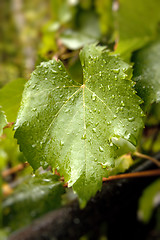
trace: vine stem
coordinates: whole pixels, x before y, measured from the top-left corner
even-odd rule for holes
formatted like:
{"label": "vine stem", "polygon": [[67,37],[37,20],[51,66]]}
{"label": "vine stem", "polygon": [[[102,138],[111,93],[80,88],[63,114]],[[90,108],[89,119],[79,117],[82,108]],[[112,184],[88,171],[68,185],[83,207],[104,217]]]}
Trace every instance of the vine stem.
{"label": "vine stem", "polygon": [[156,176],[160,175],[160,169],[156,169],[154,170],[150,170],[139,172],[135,172],[122,174],[111,176],[110,176],[107,178],[103,177],[103,182],[115,180],[121,179],[132,178],[143,177]]}
{"label": "vine stem", "polygon": [[159,167],[160,167],[160,161],[159,161],[156,159],[147,155],[137,152],[134,152],[133,155],[137,157],[144,158],[142,159],[147,159],[151,161]]}
{"label": "vine stem", "polygon": [[22,170],[27,166],[29,166],[29,163],[25,162],[25,163],[18,164],[18,165],[13,167],[9,169],[4,170],[2,173],[2,177],[4,178],[10,175]]}

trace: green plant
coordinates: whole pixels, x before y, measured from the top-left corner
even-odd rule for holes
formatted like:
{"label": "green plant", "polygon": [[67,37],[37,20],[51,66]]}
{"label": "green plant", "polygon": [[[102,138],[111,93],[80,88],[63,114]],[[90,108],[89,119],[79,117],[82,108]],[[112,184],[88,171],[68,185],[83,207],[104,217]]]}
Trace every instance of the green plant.
{"label": "green plant", "polygon": [[[32,214],[26,213],[25,221],[14,225],[13,221],[14,213],[18,222],[22,217],[18,210],[19,198],[23,192],[23,185],[6,199],[3,199],[3,209],[2,213],[6,227],[9,220],[11,231],[29,223],[34,219],[49,211],[62,206],[60,199],[65,192],[62,186],[62,179],[78,196],[81,207],[85,207],[88,200],[101,190],[102,184],[102,179],[126,171],[134,163],[133,156],[150,159],[160,167],[160,162],[151,157],[144,155],[159,151],[159,121],[160,81],[159,74],[160,54],[159,25],[160,19],[159,15],[160,5],[158,0],[148,1],[129,1],[125,0],[115,1],[108,0],[80,1],[74,4],[56,0],[51,2],[53,15],[42,31],[42,43],[39,48],[40,57],[37,63],[36,69],[32,72],[30,80],[27,81],[21,78],[14,80],[0,89],[0,126],[0,154],[2,177],[4,168],[8,163],[15,167],[19,162],[23,170],[22,174],[23,182],[27,182],[31,187],[28,191],[28,196],[24,195],[28,202],[27,209],[31,208]],[[148,138],[143,131],[144,126],[158,127],[156,134],[153,130]],[[37,194],[34,201],[32,197],[37,186],[43,192],[42,196]],[[33,209],[41,200],[45,203],[39,211]],[[46,180],[50,182],[43,187],[38,183]],[[54,194],[54,190],[58,194],[54,204]],[[25,160],[29,163],[25,169],[24,165]],[[23,204],[20,198],[20,203],[23,210]],[[31,177],[34,170],[35,177]],[[21,179],[21,174],[16,176]],[[50,194],[47,200],[46,194]],[[13,211],[8,211],[9,207]]]}

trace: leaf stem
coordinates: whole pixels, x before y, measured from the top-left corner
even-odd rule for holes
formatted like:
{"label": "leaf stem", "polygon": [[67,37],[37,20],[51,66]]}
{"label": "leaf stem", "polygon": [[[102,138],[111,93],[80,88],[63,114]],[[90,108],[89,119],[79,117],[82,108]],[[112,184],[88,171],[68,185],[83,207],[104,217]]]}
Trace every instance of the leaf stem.
{"label": "leaf stem", "polygon": [[116,180],[121,179],[132,178],[143,177],[156,176],[160,175],[160,169],[154,169],[156,170],[151,170],[139,172],[126,173],[112,176],[110,176],[107,178],[103,177],[103,182],[108,181]]}
{"label": "leaf stem", "polygon": [[147,159],[151,161],[159,167],[160,167],[160,161],[159,161],[156,159],[147,155],[137,152],[134,152],[133,155],[137,157],[144,158],[142,159]]}

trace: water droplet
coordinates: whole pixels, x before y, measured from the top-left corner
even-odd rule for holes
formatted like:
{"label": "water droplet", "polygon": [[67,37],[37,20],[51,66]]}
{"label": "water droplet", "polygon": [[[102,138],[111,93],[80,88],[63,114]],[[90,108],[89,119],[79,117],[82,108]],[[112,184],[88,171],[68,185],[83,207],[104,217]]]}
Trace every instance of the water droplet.
{"label": "water droplet", "polygon": [[135,117],[130,117],[132,118],[128,118],[129,123],[130,122],[133,122],[135,119]]}
{"label": "water droplet", "polygon": [[96,132],[96,128],[94,128],[92,129],[95,134]]}
{"label": "water droplet", "polygon": [[60,65],[58,66],[61,71],[62,67],[62,66]]}
{"label": "water droplet", "polygon": [[109,85],[108,84],[108,89],[110,92],[111,89]]}
{"label": "water droplet", "polygon": [[122,106],[126,106],[125,105],[123,101],[122,99],[121,104]]}
{"label": "water droplet", "polygon": [[99,145],[99,150],[100,152],[104,152],[104,149],[100,146]]}
{"label": "water droplet", "polygon": [[52,69],[51,70],[54,74],[58,72]]}
{"label": "water droplet", "polygon": [[86,133],[84,133],[81,139],[84,139],[85,141],[86,137]]}
{"label": "water droplet", "polygon": [[112,95],[113,100],[115,97],[115,95]]}
{"label": "water droplet", "polygon": [[116,81],[118,78],[117,74],[114,78],[115,78]]}
{"label": "water droplet", "polygon": [[93,93],[92,98],[93,101],[97,100],[96,99],[96,94]]}
{"label": "water droplet", "polygon": [[119,73],[120,71],[120,69],[113,69],[114,74],[115,73]]}
{"label": "water droplet", "polygon": [[64,142],[61,140],[60,142],[60,146],[64,146]]}
{"label": "water droplet", "polygon": [[32,144],[32,147],[35,148],[36,146],[36,144]]}
{"label": "water droplet", "polygon": [[121,79],[125,79],[126,78],[126,74],[123,74],[121,77]]}
{"label": "water droplet", "polygon": [[32,87],[32,89],[35,89],[36,85],[35,83]]}

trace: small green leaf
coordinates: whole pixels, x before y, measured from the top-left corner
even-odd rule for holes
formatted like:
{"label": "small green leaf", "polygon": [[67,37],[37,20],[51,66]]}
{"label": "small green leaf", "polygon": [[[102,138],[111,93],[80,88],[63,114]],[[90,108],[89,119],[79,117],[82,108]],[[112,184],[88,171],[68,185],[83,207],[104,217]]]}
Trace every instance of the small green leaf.
{"label": "small green leaf", "polygon": [[42,63],[32,74],[31,79],[26,85],[23,96],[21,108],[19,112],[15,127],[16,131],[15,136],[18,140],[21,150],[30,163],[35,169],[41,166],[46,167],[50,165],[55,168],[63,175],[68,183],[78,194],[83,203],[96,193],[101,187],[103,176],[107,175],[107,170],[102,167],[103,166],[109,169],[114,167],[115,160],[118,156],[120,146],[116,146],[112,141],[112,137],[123,138],[135,145],[141,129],[143,127],[142,112],[140,105],[141,101],[132,87],[133,83],[131,80],[131,67],[116,56],[110,56],[108,51],[93,44],[87,46],[82,50],[80,55],[83,71],[83,84],[76,83],[69,77],[62,63],[54,60]]}
{"label": "small green leaf", "polygon": [[157,179],[157,180],[147,187],[142,194],[141,198],[139,200],[139,206],[138,215],[141,220],[146,223],[148,223],[152,215],[153,211],[156,206],[160,204],[160,179]]}
{"label": "small green leaf", "polygon": [[17,79],[13,81],[12,81],[4,86],[4,87],[0,89],[0,104],[5,112],[6,115],[9,122],[13,122],[16,120],[17,114],[19,108],[22,95],[23,89],[24,89],[24,85],[26,82],[26,80],[24,79]]}
{"label": "small green leaf", "polygon": [[3,209],[3,222],[5,227],[10,227],[12,231],[22,227],[30,223],[33,219],[37,218],[46,213],[54,209],[61,207],[61,197],[65,191],[60,181],[58,181],[58,177],[49,172],[42,174],[34,176],[36,177],[31,177],[27,182],[27,180],[16,189],[13,194],[3,201],[2,207]]}
{"label": "small green leaf", "polygon": [[135,62],[134,67],[134,74],[133,79],[136,83],[135,88],[138,94],[144,101],[144,109],[147,110],[150,105],[154,102],[160,102],[160,66],[160,41],[157,41],[140,50],[135,53],[132,60]]}
{"label": "small green leaf", "polygon": [[5,116],[3,111],[1,110],[1,106],[0,108],[0,136],[1,136],[3,132],[3,128],[7,125],[7,121],[6,116]]}

